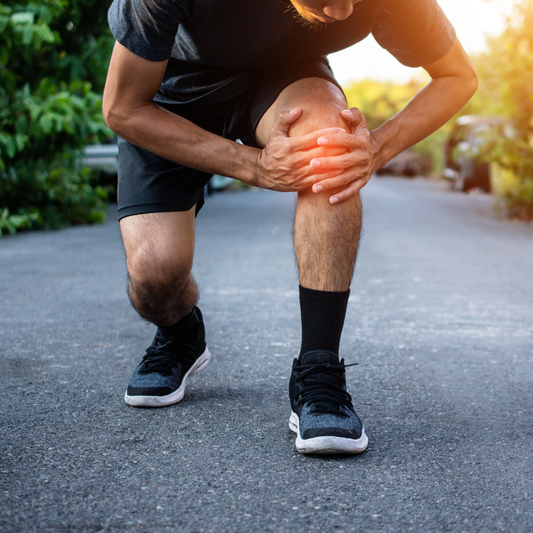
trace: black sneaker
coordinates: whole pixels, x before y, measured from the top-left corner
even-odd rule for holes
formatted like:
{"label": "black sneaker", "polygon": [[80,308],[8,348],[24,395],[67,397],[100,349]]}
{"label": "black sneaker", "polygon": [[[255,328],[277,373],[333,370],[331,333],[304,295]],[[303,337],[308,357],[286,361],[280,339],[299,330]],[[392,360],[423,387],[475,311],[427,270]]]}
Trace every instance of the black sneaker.
{"label": "black sneaker", "polygon": [[166,338],[158,328],[155,338],[152,344],[146,351],[144,358],[134,372],[125,395],[126,404],[139,407],[160,407],[169,405],[179,402],[184,396],[186,381],[188,377],[198,372],[208,364],[210,357],[205,340],[205,329],[201,312],[196,306],[195,309],[199,321],[196,333],[196,337],[185,341],[177,338]]}
{"label": "black sneaker", "polygon": [[321,350],[308,352],[294,360],[289,390],[292,411],[288,427],[297,434],[295,443],[297,451],[304,454],[355,454],[363,452],[369,443],[361,421],[354,410],[350,396],[346,391],[345,370],[344,359],[339,362],[337,355],[328,351]]}

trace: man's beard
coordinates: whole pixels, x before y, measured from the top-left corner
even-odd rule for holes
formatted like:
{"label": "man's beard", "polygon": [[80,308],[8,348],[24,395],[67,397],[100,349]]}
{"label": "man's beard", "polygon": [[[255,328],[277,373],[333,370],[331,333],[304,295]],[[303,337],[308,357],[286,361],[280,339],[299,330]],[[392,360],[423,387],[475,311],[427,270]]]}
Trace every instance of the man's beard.
{"label": "man's beard", "polygon": [[309,30],[315,30],[326,25],[319,20],[311,21],[306,19],[296,10],[294,6],[291,5],[287,11],[290,11],[298,25]]}

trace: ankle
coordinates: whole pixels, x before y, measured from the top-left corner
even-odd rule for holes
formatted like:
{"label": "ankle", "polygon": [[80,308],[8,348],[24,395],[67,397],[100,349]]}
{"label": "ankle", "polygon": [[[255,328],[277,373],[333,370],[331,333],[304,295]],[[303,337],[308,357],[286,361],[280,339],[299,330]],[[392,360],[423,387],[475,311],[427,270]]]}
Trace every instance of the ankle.
{"label": "ankle", "polygon": [[197,331],[200,318],[196,306],[190,312],[173,325],[169,326],[158,326],[161,333],[166,337],[171,339],[174,338],[186,338],[194,335]]}
{"label": "ankle", "polygon": [[301,354],[318,350],[325,350],[338,355],[340,342],[350,291],[318,291],[300,286],[300,301],[302,324],[302,337]]}

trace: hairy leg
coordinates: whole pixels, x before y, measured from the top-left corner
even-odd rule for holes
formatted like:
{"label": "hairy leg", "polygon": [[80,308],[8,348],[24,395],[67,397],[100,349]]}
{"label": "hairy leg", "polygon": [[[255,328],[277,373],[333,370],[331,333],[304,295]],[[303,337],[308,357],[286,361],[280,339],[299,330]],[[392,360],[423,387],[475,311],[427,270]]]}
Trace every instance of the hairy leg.
{"label": "hairy leg", "polygon": [[120,225],[126,251],[129,280],[128,292],[132,304],[142,317],[161,327],[170,327],[191,312],[198,299],[198,288],[191,274],[193,261],[195,240],[195,208],[185,212],[151,213],[126,217],[121,220]]}
{"label": "hairy leg", "polygon": [[328,199],[330,195],[319,195],[306,191],[298,195],[295,223],[294,244],[300,279],[300,286],[317,290],[330,291],[345,291],[350,287],[358,246],[362,222],[362,211],[359,195],[338,206],[331,206]]}
{"label": "hairy leg", "polygon": [[[350,284],[356,256],[361,226],[361,205],[358,197],[335,205],[329,203],[330,194],[314,193],[309,189],[298,194],[295,218],[294,243],[300,278],[300,302],[302,333],[300,353],[294,364],[289,387],[289,396],[292,410],[289,425],[297,435],[295,443],[297,450],[303,453],[361,453],[368,443],[361,421],[353,409],[350,396],[342,391],[346,385],[343,362],[339,357],[340,342],[348,301]],[[303,113],[289,130],[289,135],[297,136],[328,127],[346,127],[339,113],[346,108],[346,102],[339,88],[326,80],[310,78],[295,83],[283,91],[277,101],[263,118],[257,133],[258,140],[264,141],[272,121],[280,112],[300,106]]]}
{"label": "hairy leg", "polygon": [[[308,189],[298,194],[295,218],[294,239],[295,253],[298,266],[301,287],[324,291],[344,291],[349,288],[355,263],[362,222],[362,211],[360,198],[358,195],[349,201],[334,205],[328,203],[333,191],[317,194]],[[306,78],[298,81],[286,88],[263,117],[257,129],[256,136],[260,145],[264,145],[268,139],[270,131],[279,113],[298,106],[302,108],[302,116],[290,127],[289,136],[297,136],[328,127],[348,127],[340,115],[341,110],[348,108],[342,91],[329,81],[318,78]]]}

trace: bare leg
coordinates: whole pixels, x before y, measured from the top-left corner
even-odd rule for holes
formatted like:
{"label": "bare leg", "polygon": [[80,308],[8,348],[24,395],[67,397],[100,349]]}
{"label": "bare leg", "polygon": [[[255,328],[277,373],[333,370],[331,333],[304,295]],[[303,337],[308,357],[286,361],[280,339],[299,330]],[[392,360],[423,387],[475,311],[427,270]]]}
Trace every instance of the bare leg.
{"label": "bare leg", "polygon": [[[368,442],[363,426],[353,407],[350,395],[346,393],[344,366],[337,356],[348,298],[348,292],[355,262],[361,227],[361,204],[358,196],[344,203],[332,205],[328,201],[332,192],[315,194],[309,189],[298,194],[295,222],[294,243],[300,278],[300,303],[302,318],[302,344],[299,357],[294,361],[289,387],[289,395],[292,409],[289,426],[297,435],[295,443],[296,449],[302,453],[360,453],[366,449]],[[328,127],[346,127],[339,113],[346,108],[346,102],[340,90],[334,85],[323,79],[309,78],[297,82],[285,89],[260,122],[256,135],[259,142],[264,143],[279,112],[301,106],[303,114],[291,127],[288,135],[297,136]]]}
{"label": "bare leg", "polygon": [[125,396],[126,404],[139,407],[161,407],[179,402],[184,396],[187,379],[207,365],[210,356],[205,340],[205,331],[201,311],[194,307],[198,298],[197,286],[191,275],[195,240],[195,208],[185,212],[155,213],[131,216],[121,220],[121,228],[126,251],[129,276],[129,296],[134,307],[143,317],[159,326],[152,344],[131,377]]}
{"label": "bare leg", "polygon": [[191,312],[198,299],[198,290],[191,273],[193,261],[195,240],[195,207],[186,212],[153,213],[132,216],[122,219],[120,224],[126,252],[129,277],[129,285],[128,290],[131,302],[140,315],[149,321],[163,327],[170,327]]}
{"label": "bare leg", "polygon": [[359,196],[338,206],[330,206],[329,199],[330,194],[322,194],[318,195],[306,190],[298,195],[295,223],[294,243],[297,262],[299,268],[300,282],[301,286],[317,290],[330,291],[344,291],[349,289],[355,263],[361,228],[362,216],[361,204]]}
{"label": "bare leg", "polygon": [[[294,243],[301,285],[307,288],[325,291],[344,291],[349,288],[355,263],[361,228],[362,212],[360,199],[358,195],[349,201],[335,205],[328,203],[332,192],[315,194],[309,189],[298,194],[295,222]],[[261,146],[265,144],[273,124],[280,112],[299,106],[303,109],[302,116],[291,128],[289,135],[296,136],[329,127],[347,127],[340,115],[341,110],[348,108],[344,96],[336,86],[324,79],[309,78],[298,81],[284,90],[262,119],[257,130],[257,138]]]}

